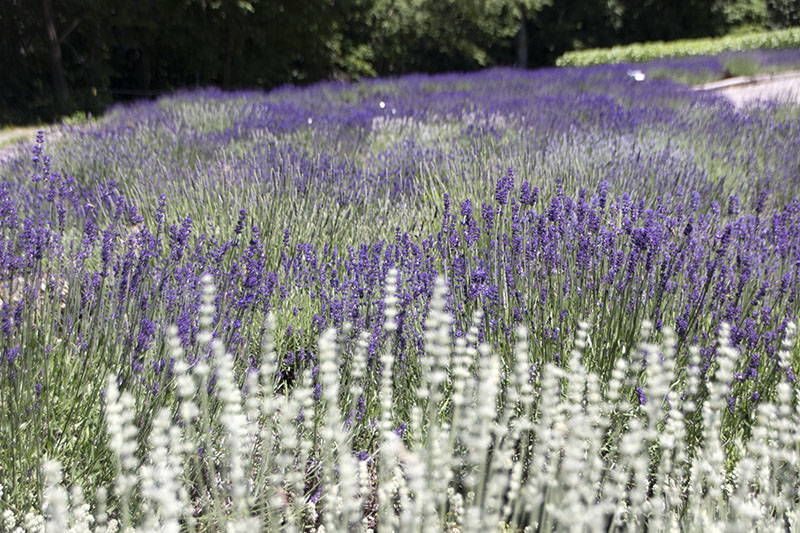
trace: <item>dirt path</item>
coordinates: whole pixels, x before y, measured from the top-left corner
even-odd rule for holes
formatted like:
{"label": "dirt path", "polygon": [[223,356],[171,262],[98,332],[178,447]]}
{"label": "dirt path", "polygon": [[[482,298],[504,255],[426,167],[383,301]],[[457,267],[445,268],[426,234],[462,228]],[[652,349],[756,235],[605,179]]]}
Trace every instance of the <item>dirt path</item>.
{"label": "dirt path", "polygon": [[0,149],[9,147],[19,141],[32,141],[35,137],[36,133],[43,127],[35,126],[28,127],[12,128],[0,130]]}
{"label": "dirt path", "polygon": [[14,152],[16,146],[21,142],[34,142],[37,131],[45,128],[41,126],[32,126],[30,127],[9,128],[0,130],[0,165]]}
{"label": "dirt path", "polygon": [[800,72],[790,72],[774,75],[766,75],[751,77],[735,78],[707,84],[693,88],[704,91],[713,90],[726,97],[738,108],[743,108],[758,102],[767,100],[800,103]]}

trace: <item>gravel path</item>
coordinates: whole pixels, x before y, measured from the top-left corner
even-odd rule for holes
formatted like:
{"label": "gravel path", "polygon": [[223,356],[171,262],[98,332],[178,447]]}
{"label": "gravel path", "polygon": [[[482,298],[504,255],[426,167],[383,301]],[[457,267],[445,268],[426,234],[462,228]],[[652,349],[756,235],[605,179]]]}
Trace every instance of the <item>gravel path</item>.
{"label": "gravel path", "polygon": [[761,76],[753,78],[743,78],[735,80],[727,80],[695,88],[699,90],[714,90],[726,97],[737,107],[742,108],[766,100],[800,103],[800,71],[772,76]]}

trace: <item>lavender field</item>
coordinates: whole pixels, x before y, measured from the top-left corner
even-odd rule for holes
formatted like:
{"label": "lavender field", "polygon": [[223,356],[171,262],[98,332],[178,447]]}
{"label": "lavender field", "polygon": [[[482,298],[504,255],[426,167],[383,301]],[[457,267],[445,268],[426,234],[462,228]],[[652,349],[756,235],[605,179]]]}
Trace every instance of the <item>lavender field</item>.
{"label": "lavender field", "polygon": [[192,91],[116,108],[99,121],[49,132],[0,160],[0,531],[259,531],[752,531],[788,531],[800,526],[800,414],[798,407],[800,352],[794,326],[800,306],[800,108],[766,103],[738,110],[721,97],[658,78],[635,82],[620,65],[578,69],[512,70],[336,83],[263,92]]}

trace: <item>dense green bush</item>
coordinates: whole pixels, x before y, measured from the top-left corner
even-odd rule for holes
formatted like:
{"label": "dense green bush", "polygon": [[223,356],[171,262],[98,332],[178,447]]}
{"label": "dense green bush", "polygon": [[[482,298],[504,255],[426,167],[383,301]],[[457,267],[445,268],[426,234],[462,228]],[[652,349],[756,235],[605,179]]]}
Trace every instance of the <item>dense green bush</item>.
{"label": "dense green bush", "polygon": [[559,66],[583,66],[629,62],[642,62],[668,56],[713,55],[730,51],[800,47],[800,26],[774,31],[756,32],[738,35],[730,35],[718,38],[689,39],[670,42],[633,43],[629,45],[570,52],[559,57],[555,63]]}

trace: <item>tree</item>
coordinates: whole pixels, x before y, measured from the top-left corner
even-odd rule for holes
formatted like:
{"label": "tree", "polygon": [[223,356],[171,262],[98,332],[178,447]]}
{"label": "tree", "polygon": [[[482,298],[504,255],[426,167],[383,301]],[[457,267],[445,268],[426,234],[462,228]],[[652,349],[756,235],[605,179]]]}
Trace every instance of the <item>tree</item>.
{"label": "tree", "polygon": [[528,29],[528,57],[530,65],[552,65],[557,57],[569,50],[608,46],[619,42],[622,25],[622,6],[615,0],[559,0],[546,5],[529,16]]}
{"label": "tree", "polygon": [[724,24],[724,30],[737,29],[743,30],[754,29],[762,29],[766,23],[767,15],[767,0],[719,0],[714,7],[715,11],[721,14]]}
{"label": "tree", "polygon": [[620,0],[622,11],[621,41],[625,43],[700,37],[710,36],[719,34],[724,25],[719,12],[714,9],[717,0]]}
{"label": "tree", "polygon": [[532,17],[534,17],[546,6],[552,5],[552,0],[494,0],[498,3],[503,4],[503,8],[509,12],[516,28],[515,59],[516,66],[523,68],[528,67],[528,51],[529,47],[528,34],[528,25]]}
{"label": "tree", "polygon": [[73,109],[97,110],[113,99],[148,96],[186,86],[258,87],[267,89],[285,83],[307,83],[324,79],[352,79],[361,76],[467,70],[497,65],[546,66],[567,50],[629,42],[710,35],[763,20],[776,27],[799,23],[797,0],[443,0],[0,0],[0,70],[5,76],[0,88],[0,121],[52,119]]}
{"label": "tree", "polygon": [[56,31],[52,7],[51,0],[41,0],[42,11],[47,41],[47,45],[50,62],[52,79],[53,84],[58,101],[61,106],[66,106],[69,99],[69,92],[63,67],[60,40]]}
{"label": "tree", "polygon": [[776,29],[796,26],[800,26],[800,3],[796,0],[766,0],[767,6],[767,26]]}

